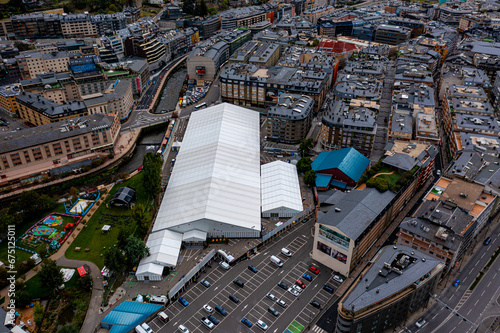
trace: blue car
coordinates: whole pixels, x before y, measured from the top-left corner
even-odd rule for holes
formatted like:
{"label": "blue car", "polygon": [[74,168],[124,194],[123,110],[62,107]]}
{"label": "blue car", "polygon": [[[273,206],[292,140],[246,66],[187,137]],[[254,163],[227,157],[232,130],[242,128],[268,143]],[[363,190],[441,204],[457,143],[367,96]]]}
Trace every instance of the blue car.
{"label": "blue car", "polygon": [[491,240],[491,237],[487,237],[485,241],[484,240],[484,245],[486,245],[486,246],[490,244]]}
{"label": "blue car", "polygon": [[189,303],[185,298],[181,297],[179,297],[179,302],[185,307],[187,307]]}
{"label": "blue car", "polygon": [[303,274],[303,275],[302,277],[306,280],[310,282],[312,281],[312,277],[311,276],[307,274]]}
{"label": "blue car", "polygon": [[253,324],[247,319],[246,318],[242,318],[241,322],[247,326],[250,327],[252,327]]}
{"label": "blue car", "polygon": [[226,316],[227,314],[226,310],[222,307],[219,305],[218,304],[215,308],[215,310],[221,314],[221,315]]}
{"label": "blue car", "polygon": [[330,286],[328,285],[324,285],[323,288],[324,290],[330,293],[333,293],[334,291],[334,289]]}
{"label": "blue car", "polygon": [[458,287],[460,283],[460,280],[457,279],[457,280],[453,282],[453,286]]}
{"label": "blue car", "polygon": [[257,273],[258,270],[252,265],[250,265],[249,264],[248,269],[255,273]]}
{"label": "blue car", "polygon": [[218,320],[215,316],[211,315],[208,315],[207,318],[215,325],[216,325],[220,322]]}

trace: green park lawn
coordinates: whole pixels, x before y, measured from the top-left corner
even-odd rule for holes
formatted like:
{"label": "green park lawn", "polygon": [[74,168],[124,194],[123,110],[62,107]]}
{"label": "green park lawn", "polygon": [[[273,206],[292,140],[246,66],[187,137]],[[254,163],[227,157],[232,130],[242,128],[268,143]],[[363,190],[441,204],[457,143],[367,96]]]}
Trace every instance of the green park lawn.
{"label": "green park lawn", "polygon": [[[377,176],[377,178],[381,178],[387,181],[388,184],[392,184],[392,186],[396,185],[397,180],[402,176],[397,172],[395,172],[391,174],[381,175]],[[377,174],[382,173],[389,173],[393,171],[393,170],[390,169],[385,167],[382,167],[377,173]]]}
{"label": "green park lawn", "polygon": [[[90,220],[83,226],[83,229],[74,240],[71,245],[66,251],[65,255],[68,259],[72,259],[90,261],[97,265],[101,270],[104,266],[104,256],[106,249],[116,244],[120,228],[126,228],[133,235],[137,226],[131,217],[132,210],[125,208],[117,208],[111,207],[107,208],[105,204],[101,204]],[[143,186],[143,174],[141,171],[139,174],[113,187],[107,197],[105,203],[109,202],[113,195],[118,189],[127,186],[136,188],[136,204],[142,204],[147,207],[149,200],[147,194]],[[111,225],[111,230],[107,233],[103,233],[101,229],[105,225]],[[76,246],[81,248],[80,252],[75,251]],[[83,251],[88,248],[88,252]]]}

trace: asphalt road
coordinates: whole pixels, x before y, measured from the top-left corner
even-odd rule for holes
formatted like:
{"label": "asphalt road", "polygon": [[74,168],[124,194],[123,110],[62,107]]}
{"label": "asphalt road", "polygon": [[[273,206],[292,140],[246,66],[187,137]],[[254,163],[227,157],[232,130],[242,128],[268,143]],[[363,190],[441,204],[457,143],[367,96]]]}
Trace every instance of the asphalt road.
{"label": "asphalt road", "polygon": [[[149,324],[153,330],[161,332],[174,332],[180,324],[184,325],[192,332],[206,332],[211,331],[201,323],[200,318],[206,315],[202,305],[209,304],[213,309],[216,305],[220,305],[229,313],[225,318],[218,313],[213,314],[221,321],[212,331],[217,332],[256,332],[261,330],[254,325],[251,329],[241,324],[241,319],[245,317],[255,324],[260,319],[270,326],[267,332],[282,332],[294,321],[305,327],[320,311],[309,304],[312,299],[317,300],[321,305],[325,305],[332,295],[322,289],[323,284],[327,283],[333,287],[337,287],[331,280],[332,273],[330,269],[320,266],[320,274],[316,275],[308,271],[307,266],[313,262],[309,256],[313,240],[310,233],[313,222],[309,221],[296,227],[280,236],[277,240],[263,247],[259,252],[250,259],[239,263],[227,271],[223,269],[217,264],[213,264],[199,279],[207,279],[212,285],[207,289],[199,283],[192,284],[183,295],[190,303],[185,309],[179,302],[175,302],[165,310],[171,319],[169,323],[165,324],[155,317]],[[297,297],[277,286],[277,281],[284,281],[288,286],[292,286],[297,278],[301,277],[305,272],[313,277],[312,282],[304,281],[306,289]],[[264,296],[269,292],[284,300],[288,306],[284,309]],[[270,255],[277,255],[285,264],[280,268],[269,262]],[[287,257],[279,252],[282,247],[286,247],[293,253],[293,257]],[[276,318],[267,311],[270,305],[281,313]],[[231,282],[237,278],[242,280],[245,285],[242,289]],[[227,298],[232,293],[241,301],[237,304]],[[258,272],[254,273],[247,268],[251,264],[257,268]]]}
{"label": "asphalt road", "polygon": [[[494,315],[500,315],[500,307],[496,301],[499,295],[500,287],[498,283],[500,268],[500,261],[496,260],[473,291],[467,290],[481,270],[487,263],[494,252],[500,245],[500,224],[497,224],[493,231],[487,233],[492,239],[491,243],[487,246],[481,245],[466,264],[462,266],[457,276],[453,279],[449,278],[444,282],[449,286],[438,296],[438,300],[421,316],[428,322],[420,329],[415,326],[415,322],[410,323],[404,330],[408,332],[473,332],[476,328],[486,317]],[[461,281],[460,285],[457,288],[451,285],[457,279]],[[480,239],[481,244],[485,239]]]}

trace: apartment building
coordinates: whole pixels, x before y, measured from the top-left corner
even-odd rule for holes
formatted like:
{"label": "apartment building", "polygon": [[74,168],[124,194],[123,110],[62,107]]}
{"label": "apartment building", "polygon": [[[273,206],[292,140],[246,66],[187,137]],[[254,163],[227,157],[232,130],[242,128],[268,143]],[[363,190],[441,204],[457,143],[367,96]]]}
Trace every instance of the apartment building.
{"label": "apartment building", "polygon": [[43,53],[32,51],[22,53],[16,57],[21,75],[23,80],[34,78],[39,74],[52,72],[57,73],[69,72],[69,68],[68,66],[70,59],[76,59],[80,57],[80,53],[69,53],[65,51],[57,52],[59,51],[53,51],[49,53]]}
{"label": "apartment building", "polygon": [[116,32],[119,30],[127,28],[127,18],[124,13],[120,12],[119,13],[109,14],[104,14],[92,15],[91,18],[93,24],[97,32],[97,36],[99,37],[104,35],[108,32]]}
{"label": "apartment building", "polygon": [[18,108],[16,98],[21,92],[21,90],[18,84],[9,84],[11,85],[0,86],[0,108],[1,108],[13,114],[18,114]]}
{"label": "apartment building", "polygon": [[352,99],[359,99],[369,101],[379,101],[381,97],[383,84],[381,80],[362,77],[348,74],[339,75],[339,79],[333,90],[333,94],[336,100],[341,100],[348,101]]}
{"label": "apartment building", "polygon": [[277,105],[270,108],[267,114],[267,140],[294,144],[299,142],[306,137],[311,127],[314,104],[314,100],[310,97],[305,95],[289,94],[282,94],[278,99]]}
{"label": "apartment building", "polygon": [[445,176],[440,178],[424,197],[424,201],[412,217],[405,218],[401,225],[398,234],[398,244],[408,246],[441,260],[447,264],[446,272],[452,270],[463,258],[477,233],[482,229],[492,214],[498,196],[485,189],[485,186],[468,179],[454,178]]}
{"label": "apartment building", "polygon": [[57,168],[64,167],[70,170],[69,166],[74,163],[96,158],[101,154],[105,154],[113,152],[120,128],[120,123],[117,118],[99,114],[80,117],[78,122],[74,119],[39,126],[14,132],[0,133],[0,162],[0,184],[4,185],[16,183],[23,179],[40,179],[41,175],[53,173]]}
{"label": "apartment building", "polygon": [[61,23],[59,14],[30,13],[28,14],[14,15],[10,18],[15,37],[18,39],[27,39],[50,38],[62,38],[63,36]]}
{"label": "apartment building", "polygon": [[261,6],[253,6],[249,7],[232,8],[226,11],[220,13],[221,21],[221,28],[225,30],[232,30],[237,28],[241,28],[248,27],[257,23],[265,21],[268,19],[268,15]]}
{"label": "apartment building", "polygon": [[134,101],[132,90],[132,82],[128,79],[122,79],[117,82],[107,82],[108,86],[104,91],[82,96],[83,101],[87,107],[89,114],[102,113],[112,115],[117,115],[121,121],[127,119],[132,109]]}
{"label": "apartment building", "polygon": [[307,10],[302,13],[302,17],[314,24],[317,24],[319,18],[322,17],[326,16],[330,14],[335,11],[335,7],[328,5],[324,5],[315,7]]}
{"label": "apartment building", "polygon": [[342,100],[332,101],[328,106],[322,119],[322,124],[320,136],[321,147],[325,150],[333,150],[350,147],[354,148],[366,156],[370,156],[373,146],[377,129],[376,117],[380,106],[374,101],[368,101],[356,99],[352,99],[348,101]]}
{"label": "apartment building", "polygon": [[19,116],[26,122],[38,126],[64,121],[68,119],[84,116],[88,114],[88,111],[85,105],[82,101],[78,101],[63,103],[62,105],[58,104],[39,95],[27,92],[23,92],[15,98],[18,104]]}
{"label": "apartment building", "polygon": [[378,43],[393,45],[398,45],[407,41],[411,38],[412,29],[406,28],[407,27],[388,25],[384,24],[380,24],[375,28],[374,41]]}
{"label": "apartment building", "polygon": [[430,296],[434,294],[444,269],[444,262],[406,246],[386,246],[380,250],[372,262],[362,273],[339,301],[338,308],[338,315],[335,329],[335,333],[352,333],[364,331],[377,332],[387,331],[398,325],[416,311],[429,304]]}
{"label": "apartment building", "polygon": [[21,80],[21,84],[23,91],[38,94],[43,97],[61,105],[68,101],[80,100],[81,96],[80,91],[78,86],[69,73],[65,73],[57,74],[52,72],[50,73],[38,74],[35,78],[26,80]]}
{"label": "apartment building", "polygon": [[156,64],[165,59],[166,55],[166,49],[164,44],[160,43],[156,37],[156,33],[148,33],[141,35],[135,35],[130,37],[126,39],[124,43],[125,51],[125,55],[128,56],[136,55],[145,58],[150,65]]}
{"label": "apartment building", "polygon": [[93,37],[97,37],[97,31],[96,27],[92,22],[91,16],[87,13],[81,14],[63,14],[61,17],[61,27],[64,38],[78,38]]}
{"label": "apartment building", "polygon": [[386,21],[388,25],[405,27],[410,29],[412,30],[411,34],[411,38],[415,38],[425,33],[425,27],[426,23],[422,21],[409,19],[407,18],[395,17],[397,18],[390,18]]}

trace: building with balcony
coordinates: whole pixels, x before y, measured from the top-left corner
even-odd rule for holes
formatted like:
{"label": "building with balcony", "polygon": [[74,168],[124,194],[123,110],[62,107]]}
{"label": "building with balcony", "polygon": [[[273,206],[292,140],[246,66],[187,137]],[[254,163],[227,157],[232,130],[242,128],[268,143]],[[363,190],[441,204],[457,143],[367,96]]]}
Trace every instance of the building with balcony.
{"label": "building with balcony", "polygon": [[289,94],[282,94],[278,99],[277,105],[271,107],[267,114],[267,140],[294,144],[299,142],[306,137],[308,132],[311,127],[314,104],[314,100],[310,97],[305,95]]}
{"label": "building with balcony", "polygon": [[69,73],[65,73],[57,74],[52,72],[50,73],[38,74],[35,78],[26,80],[21,80],[21,84],[23,91],[38,94],[43,97],[57,103],[62,105],[64,102],[78,100],[81,98],[79,87],[71,77]]}
{"label": "building with balcony", "polygon": [[399,26],[380,24],[375,28],[374,41],[378,43],[393,45],[398,45],[407,41],[411,38],[412,30],[408,28]]}
{"label": "building with balcony", "polygon": [[435,291],[444,269],[444,263],[439,260],[406,246],[387,246],[382,248],[370,264],[356,280],[340,300],[338,306],[338,314],[335,333],[341,333],[361,332],[361,329],[373,332],[381,332],[390,329],[406,319],[417,310],[428,305],[431,296]]}
{"label": "building with balcony", "polygon": [[91,17],[88,13],[78,14],[63,14],[61,17],[61,27],[64,38],[78,38],[93,37],[97,37],[97,30],[95,26],[92,22]]}

